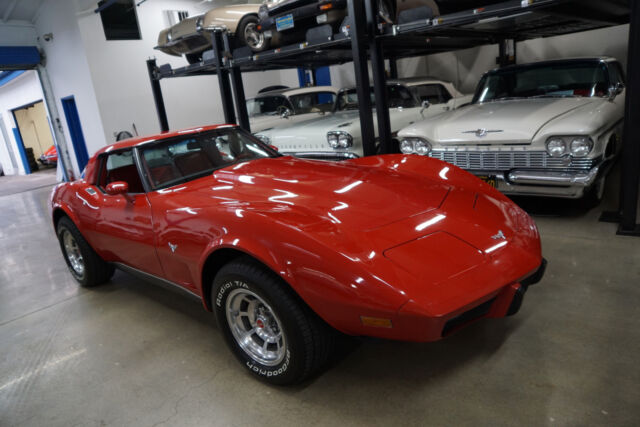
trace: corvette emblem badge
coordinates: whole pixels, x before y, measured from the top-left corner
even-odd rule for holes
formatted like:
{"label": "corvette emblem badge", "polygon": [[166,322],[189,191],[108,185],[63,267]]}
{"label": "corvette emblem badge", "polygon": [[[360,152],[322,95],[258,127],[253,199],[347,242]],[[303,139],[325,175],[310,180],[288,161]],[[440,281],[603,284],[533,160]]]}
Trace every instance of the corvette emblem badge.
{"label": "corvette emblem badge", "polygon": [[177,244],[172,244],[170,241],[168,244],[173,254],[174,252],[175,254],[175,250],[176,250],[178,246]]}
{"label": "corvette emblem badge", "polygon": [[490,237],[495,240],[501,240],[499,239],[506,240],[506,237],[502,231],[503,230],[499,230],[497,234]]}

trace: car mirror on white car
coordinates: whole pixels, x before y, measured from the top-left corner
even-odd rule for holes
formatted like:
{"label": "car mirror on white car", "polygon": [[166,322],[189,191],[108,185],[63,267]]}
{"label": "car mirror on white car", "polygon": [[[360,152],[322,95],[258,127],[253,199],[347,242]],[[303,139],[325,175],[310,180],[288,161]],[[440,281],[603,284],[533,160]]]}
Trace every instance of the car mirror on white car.
{"label": "car mirror on white car", "polygon": [[624,91],[625,87],[623,83],[618,82],[609,89],[609,100],[612,101],[620,94]]}
{"label": "car mirror on white car", "polygon": [[427,100],[426,99],[422,101],[421,106],[421,113],[425,110],[429,108],[431,105],[431,103]]}

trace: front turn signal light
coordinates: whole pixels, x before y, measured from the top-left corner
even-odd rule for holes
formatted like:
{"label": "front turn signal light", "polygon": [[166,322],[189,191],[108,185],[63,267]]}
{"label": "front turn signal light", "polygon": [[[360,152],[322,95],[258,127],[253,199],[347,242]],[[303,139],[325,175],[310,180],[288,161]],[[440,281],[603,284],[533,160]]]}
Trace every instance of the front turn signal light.
{"label": "front turn signal light", "polygon": [[365,316],[360,316],[361,322],[364,326],[376,327],[383,328],[392,328],[392,323],[391,319],[373,317]]}

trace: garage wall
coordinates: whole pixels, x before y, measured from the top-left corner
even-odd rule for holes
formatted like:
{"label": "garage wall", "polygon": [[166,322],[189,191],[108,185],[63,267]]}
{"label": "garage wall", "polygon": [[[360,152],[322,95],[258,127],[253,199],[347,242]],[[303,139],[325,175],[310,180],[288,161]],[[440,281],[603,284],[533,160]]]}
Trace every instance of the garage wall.
{"label": "garage wall", "polygon": [[[615,56],[626,66],[628,35],[629,25],[613,27],[568,35],[521,42],[517,44],[517,63],[523,63],[567,57],[594,56]],[[495,59],[498,55],[498,45],[490,45],[477,48],[433,55],[423,58],[412,58],[400,60],[398,64],[400,78],[421,75],[433,76],[454,82],[463,93],[473,93],[476,85],[483,73],[496,67]]]}
{"label": "garage wall", "polygon": [[[158,33],[166,26],[164,10],[187,10],[191,16],[205,11],[213,7],[212,3],[174,0],[153,0],[142,4],[137,11],[142,40],[106,41],[100,17],[92,11],[78,15],[78,23],[94,86],[103,125],[103,139],[108,143],[114,141],[114,133],[124,130],[132,131],[133,122],[140,134],[158,133],[159,128],[145,61],[148,57],[156,57],[159,65],[168,63],[175,67],[186,65],[186,60],[180,57],[169,56],[152,48],[156,45]],[[186,78],[169,79],[161,82],[170,128],[177,129],[224,121],[217,80],[217,76],[199,76]],[[283,72],[274,71],[246,74],[244,78],[246,95],[250,97],[263,87],[276,84],[298,85],[296,70],[288,70]]]}
{"label": "garage wall", "polygon": [[[73,0],[58,0],[56,1],[45,1],[42,5],[35,23],[36,34],[40,37],[39,44],[45,56],[45,65],[54,94],[60,121],[59,125],[65,137],[66,145],[70,152],[72,164],[77,177],[80,173],[69,134],[69,130],[62,109],[61,98],[73,95],[77,104],[81,125],[88,151],[90,155],[106,144],[106,140],[98,106],[98,102],[94,93],[94,87],[79,29],[76,4]],[[43,40],[41,36],[48,33],[53,33],[53,40],[47,42]]]}
{"label": "garage wall", "polygon": [[36,33],[35,28],[27,23],[19,22],[10,22],[4,22],[0,24],[0,45],[5,46],[29,46],[34,45],[36,38]]}
{"label": "garage wall", "polygon": [[[5,174],[26,174],[20,155],[18,144],[13,133],[13,129],[17,127],[12,112],[16,108],[42,100],[44,98],[38,77],[36,71],[27,71],[1,87],[0,88],[0,112],[3,123],[7,133],[8,141],[4,141],[4,137],[2,132],[0,132],[0,149],[0,158]],[[14,154],[18,168],[14,170],[7,148],[10,148]]]}

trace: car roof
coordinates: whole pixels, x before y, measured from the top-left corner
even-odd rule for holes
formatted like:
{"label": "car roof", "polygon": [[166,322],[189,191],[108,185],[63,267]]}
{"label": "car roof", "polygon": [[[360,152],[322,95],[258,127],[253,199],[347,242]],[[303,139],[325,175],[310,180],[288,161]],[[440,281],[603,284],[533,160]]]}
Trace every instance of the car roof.
{"label": "car roof", "polygon": [[311,86],[309,87],[295,88],[277,89],[272,91],[264,92],[259,94],[254,98],[259,98],[267,96],[279,95],[283,95],[290,96],[321,91],[328,91],[336,93],[339,91],[339,88],[331,86]]}
{"label": "car roof", "polygon": [[233,124],[219,124],[217,125],[210,125],[197,127],[165,132],[153,135],[148,135],[140,137],[131,138],[114,143],[106,146],[97,151],[96,155],[106,152],[114,151],[149,143],[159,140],[170,138],[191,133],[198,133],[215,129],[234,127],[237,125]]}

